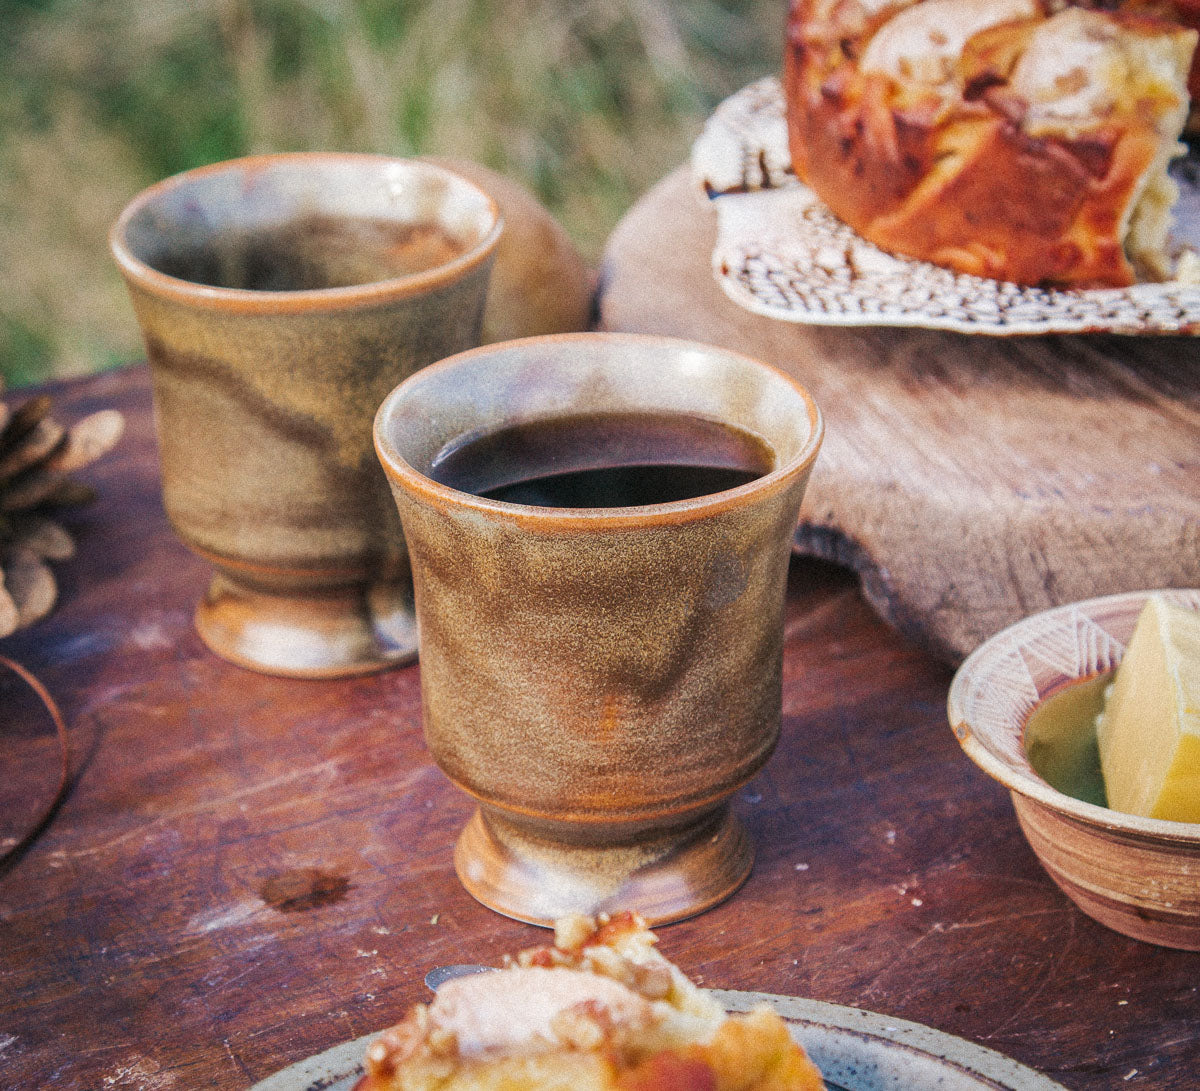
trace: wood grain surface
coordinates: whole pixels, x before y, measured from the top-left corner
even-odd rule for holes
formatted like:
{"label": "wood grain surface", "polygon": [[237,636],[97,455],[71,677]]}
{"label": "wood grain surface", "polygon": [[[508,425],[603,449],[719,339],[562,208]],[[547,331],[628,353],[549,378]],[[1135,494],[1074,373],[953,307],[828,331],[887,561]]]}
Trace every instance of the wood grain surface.
{"label": "wood grain surface", "polygon": [[667,177],[627,214],[610,239],[602,271],[601,324],[604,329],[676,335],[740,350],[786,370],[807,386],[826,416],[827,436],[807,493],[796,542],[800,551],[854,566],[869,600],[886,620],[948,662],[957,662],[986,637],[1029,613],[1070,601],[1123,590],[1200,585],[1200,338],[1073,336],[1004,338],[889,328],[839,329],[801,326],[751,314],[726,299],[709,269],[716,218],[695,195],[686,166]]}
{"label": "wood grain surface", "polygon": [[[342,682],[291,681],[244,672],[205,651],[190,622],[209,572],[171,536],[159,500],[149,389],[144,370],[134,369],[60,387],[61,420],[112,404],[128,413],[130,429],[118,449],[87,472],[101,499],[75,520],[81,555],[59,567],[63,601],[51,617],[0,646],[43,678],[68,714],[75,750],[75,787],[46,833],[0,873],[0,1082],[5,1091],[241,1089],[287,1064],[386,1025],[427,994],[421,979],[427,967],[468,959],[491,962],[545,934],[490,913],[466,896],[452,872],[451,845],[472,806],[432,765],[421,741],[418,667]],[[1151,947],[1111,933],[1078,912],[1044,875],[1019,833],[1008,796],[963,757],[945,721],[948,670],[875,619],[850,573],[812,560],[795,560],[789,585],[783,739],[771,762],[735,800],[759,847],[750,882],[723,906],[662,931],[662,950],[705,985],[814,997],[914,1020],[977,1041],[1046,1071],[1074,1091],[1194,1090],[1200,1055],[1200,955]],[[0,839],[12,833],[55,774],[52,729],[16,682],[0,677]]]}

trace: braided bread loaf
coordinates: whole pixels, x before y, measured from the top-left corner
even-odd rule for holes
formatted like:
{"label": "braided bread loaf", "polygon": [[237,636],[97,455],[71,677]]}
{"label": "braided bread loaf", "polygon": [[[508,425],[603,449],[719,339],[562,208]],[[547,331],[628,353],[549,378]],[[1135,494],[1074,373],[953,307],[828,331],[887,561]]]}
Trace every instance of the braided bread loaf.
{"label": "braided bread loaf", "polygon": [[1085,287],[1116,286],[1171,277],[1166,235],[1178,189],[1166,173],[1189,111],[1186,81],[1198,34],[1139,10],[1107,10],[1046,0],[792,0],[784,73],[791,155],[796,171],[839,217],[880,247],[965,272],[1019,283]]}

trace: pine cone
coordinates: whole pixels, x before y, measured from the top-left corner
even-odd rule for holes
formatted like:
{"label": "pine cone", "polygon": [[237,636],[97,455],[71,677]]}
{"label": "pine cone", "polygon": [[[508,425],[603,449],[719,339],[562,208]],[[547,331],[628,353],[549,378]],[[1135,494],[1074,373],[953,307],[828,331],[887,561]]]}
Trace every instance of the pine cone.
{"label": "pine cone", "polygon": [[92,414],[68,429],[51,419],[51,399],[44,395],[30,399],[14,410],[0,400],[0,639],[48,614],[57,599],[57,587],[47,561],[64,560],[74,555],[75,545],[68,533],[54,518],[60,509],[94,500],[92,489],[70,479],[68,475],[100,457],[115,445],[125,427],[122,415],[113,409]]}

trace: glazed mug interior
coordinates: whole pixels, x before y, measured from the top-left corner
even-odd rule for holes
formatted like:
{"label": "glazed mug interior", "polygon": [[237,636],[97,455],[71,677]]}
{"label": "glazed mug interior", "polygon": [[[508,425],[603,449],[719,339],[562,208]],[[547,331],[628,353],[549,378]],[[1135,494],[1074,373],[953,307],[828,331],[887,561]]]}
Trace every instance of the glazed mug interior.
{"label": "glazed mug interior", "polygon": [[[584,334],[528,339],[470,351],[412,376],[384,401],[375,422],[376,448],[393,487],[412,561],[421,639],[423,712],[427,742],[442,771],[481,803],[455,849],[457,873],[473,896],[504,914],[543,925],[566,912],[633,908],[659,924],[699,912],[730,894],[748,875],[753,849],[727,801],[768,759],[779,733],[785,581],[800,500],[823,434],[820,416],[807,394],[788,377],[737,353],[668,338]],[[531,422],[632,413],[702,418],[758,437],[772,453],[766,472],[737,487],[665,503],[587,508],[515,504],[465,492],[435,480],[439,456],[469,439]]]}
{"label": "glazed mug interior", "polygon": [[218,570],[196,613],[197,629],[213,651],[241,665],[280,675],[325,677],[369,671],[413,658],[417,649],[411,590],[400,527],[371,446],[371,420],[380,400],[404,377],[435,360],[478,344],[487,281],[501,227],[497,206],[484,191],[449,171],[431,164],[366,155],[306,154],[257,157],[214,165],[168,179],[135,198],[114,225],[109,239],[143,331],[152,374],[166,511],[181,540]]}

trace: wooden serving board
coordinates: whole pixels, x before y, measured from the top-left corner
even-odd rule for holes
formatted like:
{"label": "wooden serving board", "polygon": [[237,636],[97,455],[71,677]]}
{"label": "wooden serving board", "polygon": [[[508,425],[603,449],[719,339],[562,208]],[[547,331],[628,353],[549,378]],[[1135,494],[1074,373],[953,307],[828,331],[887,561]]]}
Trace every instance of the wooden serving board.
{"label": "wooden serving board", "polygon": [[1081,335],[1000,338],[920,329],[804,327],[752,314],[729,301],[714,281],[710,265],[716,218],[695,191],[687,167],[681,167],[648,193],[620,222],[607,244],[601,276],[600,327],[607,330],[666,334],[718,344],[762,359],[790,373],[809,389],[826,417],[827,436],[812,477],[796,537],[797,550],[851,566],[859,573],[865,595],[884,619],[953,664],[999,629],[1039,609],[1115,591],[1200,584],[1200,338]]}

